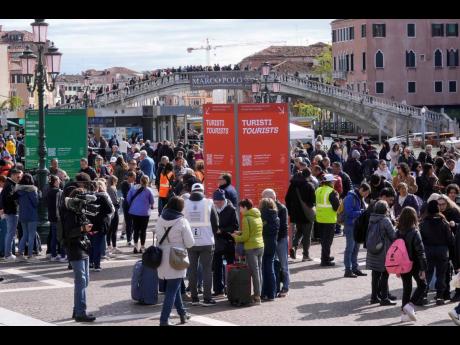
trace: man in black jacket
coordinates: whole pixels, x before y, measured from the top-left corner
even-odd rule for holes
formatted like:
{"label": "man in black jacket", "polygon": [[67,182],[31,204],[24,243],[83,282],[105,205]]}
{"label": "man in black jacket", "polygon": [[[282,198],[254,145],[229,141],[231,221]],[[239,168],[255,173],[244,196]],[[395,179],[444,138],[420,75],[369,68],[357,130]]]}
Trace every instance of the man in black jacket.
{"label": "man in black jacket", "polygon": [[357,150],[352,150],[351,154],[348,159],[346,163],[344,165],[343,169],[350,177],[353,184],[353,187],[357,188],[360,185],[363,180],[363,172],[362,165],[359,159],[360,159],[361,155],[360,154]]}
{"label": "man in black jacket", "polygon": [[[340,195],[340,199],[344,199],[347,195],[349,191],[353,190],[353,184],[349,175],[342,170],[342,164],[339,162],[335,162],[331,164],[332,168],[332,172],[334,176],[335,175],[339,176],[342,180],[342,192]],[[336,227],[335,234],[340,235],[341,233],[341,228],[340,224],[337,224]]]}
{"label": "man in black jacket", "polygon": [[86,158],[82,158],[80,161],[80,165],[81,169],[80,168],[80,173],[84,173],[88,175],[91,179],[92,180],[96,179],[97,177],[96,171],[91,167],[89,166],[88,161]]}
{"label": "man in black jacket", "polygon": [[313,185],[306,180],[311,174],[310,169],[306,168],[301,173],[297,173],[291,180],[285,199],[288,212],[291,222],[296,224],[296,231],[290,252],[291,258],[296,259],[296,252],[299,241],[302,237],[303,253],[303,257],[302,261],[310,261],[312,260],[309,255],[309,250],[311,242],[311,232],[315,221],[307,218],[303,211],[301,201],[306,204],[306,207],[313,208],[315,203],[315,191]]}
{"label": "man in black jacket", "polygon": [[169,161],[173,161],[175,157],[173,149],[170,147],[170,143],[169,142],[165,140],[162,145],[158,152],[158,156],[160,157],[167,156],[169,159]]}
{"label": "man in black jacket", "polygon": [[[288,212],[286,207],[281,203],[277,200],[275,191],[272,189],[265,189],[262,193],[262,198],[269,198],[275,201],[277,208],[278,217],[280,221],[280,226],[278,232],[276,254],[278,258],[280,264],[281,270],[280,274],[276,274],[277,286],[278,297],[284,297],[288,294],[289,288],[290,279],[288,263]],[[282,281],[283,285],[282,290],[280,287]]]}
{"label": "man in black jacket", "polygon": [[10,177],[8,177],[4,187],[0,195],[2,206],[3,204],[3,211],[6,217],[7,231],[5,238],[5,259],[9,261],[13,261],[17,258],[12,251],[14,244],[16,230],[18,223],[18,208],[16,202],[12,196],[13,196],[16,184],[21,180],[23,173],[22,171],[15,169],[10,169]]}
{"label": "man in black jacket", "polygon": [[89,257],[90,243],[86,233],[91,232],[92,226],[85,215],[77,213],[67,207],[69,198],[72,198],[87,191],[84,187],[90,180],[86,174],[77,174],[76,178],[77,184],[81,187],[76,189],[75,185],[68,188],[64,191],[65,200],[62,204],[60,210],[60,217],[62,222],[63,234],[63,241],[69,261],[74,273],[74,307],[72,317],[78,322],[93,322],[96,318],[92,315],[86,313],[86,289],[89,283]]}
{"label": "man in black jacket", "polygon": [[214,291],[213,296],[215,297],[223,295],[224,291],[224,276],[223,256],[228,264],[233,264],[235,260],[235,242],[233,238],[230,234],[239,229],[239,225],[237,212],[231,201],[225,198],[225,191],[218,189],[213,194],[213,201],[219,216],[219,227],[215,236],[215,250],[213,258],[213,287]]}
{"label": "man in black jacket", "polygon": [[390,189],[395,195],[396,193],[391,182],[387,181],[384,176],[376,175],[375,174],[371,176],[370,180],[371,192],[369,195],[369,201],[372,200],[376,200],[380,197],[380,192],[385,188]]}

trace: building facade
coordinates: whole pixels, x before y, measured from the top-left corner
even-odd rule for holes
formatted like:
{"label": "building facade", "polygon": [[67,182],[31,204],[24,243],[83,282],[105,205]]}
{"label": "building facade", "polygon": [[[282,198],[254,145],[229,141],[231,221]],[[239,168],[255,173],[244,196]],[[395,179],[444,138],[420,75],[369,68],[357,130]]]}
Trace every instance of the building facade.
{"label": "building facade", "polygon": [[6,100],[9,99],[10,95],[9,72],[8,65],[8,49],[7,51],[8,45],[0,43],[0,104]]}
{"label": "building facade", "polygon": [[336,84],[360,92],[368,92],[369,94],[416,106],[426,106],[432,109],[446,108],[446,112],[460,108],[460,94],[458,82],[460,78],[459,55],[460,42],[459,31],[460,19],[344,19],[331,22],[332,37],[333,74]]}

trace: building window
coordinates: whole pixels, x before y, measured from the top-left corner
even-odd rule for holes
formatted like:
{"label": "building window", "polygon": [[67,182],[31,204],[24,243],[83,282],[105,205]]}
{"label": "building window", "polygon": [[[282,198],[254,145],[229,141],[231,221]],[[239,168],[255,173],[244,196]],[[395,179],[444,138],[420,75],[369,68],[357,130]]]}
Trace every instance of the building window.
{"label": "building window", "polygon": [[376,82],[376,94],[383,94],[384,92],[384,82]]}
{"label": "building window", "polygon": [[353,71],[354,71],[354,54],[351,54],[350,57],[350,70]]}
{"label": "building window", "polygon": [[365,71],[366,69],[366,52],[362,52],[362,70]]}
{"label": "building window", "polygon": [[361,36],[362,38],[366,37],[366,24],[362,24],[361,27]]}
{"label": "building window", "polygon": [[442,51],[439,49],[437,49],[434,54],[434,65],[435,67],[442,68]]}
{"label": "building window", "polygon": [[336,68],[336,59],[335,55],[333,59],[333,63],[334,71],[338,70]]}
{"label": "building window", "polygon": [[442,24],[432,24],[432,37],[440,37],[444,36],[444,25]]}
{"label": "building window", "polygon": [[415,93],[416,91],[416,82],[408,82],[408,93]]}
{"label": "building window", "polygon": [[346,56],[346,71],[349,71],[350,69],[350,57],[348,53]]}
{"label": "building window", "polygon": [[446,36],[451,37],[458,37],[458,24],[454,23],[450,23],[452,24],[446,24]]}
{"label": "building window", "polygon": [[435,81],[434,84],[435,92],[438,93],[442,93],[442,81]]}
{"label": "building window", "polygon": [[350,40],[354,40],[354,27],[350,27],[349,30],[350,28]]}
{"label": "building window", "polygon": [[375,59],[375,67],[378,68],[384,68],[384,58],[383,54],[380,50],[376,52]]}
{"label": "building window", "polygon": [[412,50],[408,52],[406,50],[406,67],[411,68],[415,68],[416,66],[416,56],[415,54]]}
{"label": "building window", "polygon": [[386,37],[386,25],[384,24],[373,24],[373,37]]}
{"label": "building window", "polygon": [[332,30],[332,42],[336,42],[336,30]]}
{"label": "building window", "polygon": [[458,92],[457,91],[457,81],[449,81],[449,92],[454,93]]}
{"label": "building window", "polygon": [[452,67],[459,66],[459,58],[458,49],[454,50],[455,49],[449,49],[451,50],[447,50],[447,65],[448,67]]}
{"label": "building window", "polygon": [[407,37],[416,37],[415,32],[415,24],[413,23],[409,23],[411,24],[407,24]]}
{"label": "building window", "polygon": [[357,92],[360,92],[360,84],[358,81],[357,86]]}

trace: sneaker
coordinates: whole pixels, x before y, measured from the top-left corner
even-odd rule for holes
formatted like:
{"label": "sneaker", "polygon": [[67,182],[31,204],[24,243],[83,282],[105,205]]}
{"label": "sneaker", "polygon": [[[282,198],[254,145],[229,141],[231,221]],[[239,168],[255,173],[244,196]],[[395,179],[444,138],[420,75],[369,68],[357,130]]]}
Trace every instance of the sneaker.
{"label": "sneaker", "polygon": [[321,265],[322,266],[335,266],[335,262],[329,261],[325,262],[321,262],[320,266]]}
{"label": "sneaker", "polygon": [[112,252],[114,254],[122,254],[123,252],[117,248],[114,248]]}
{"label": "sneaker", "polygon": [[302,261],[303,262],[309,261],[313,261],[313,259],[308,256],[303,256]]}
{"label": "sneaker", "polygon": [[335,258],[332,256],[330,256],[327,261],[331,261],[330,262],[334,261]]}
{"label": "sneaker", "polygon": [[287,290],[283,290],[279,292],[277,296],[278,298],[282,298],[287,297],[289,293],[288,292]]}
{"label": "sneaker", "polygon": [[346,270],[344,276],[346,278],[357,278],[357,275],[353,272],[350,270]]}
{"label": "sneaker", "polygon": [[371,298],[370,303],[368,304],[372,305],[374,304],[378,304],[382,301],[378,298]]}
{"label": "sneaker", "polygon": [[409,322],[413,321],[411,319],[407,314],[403,313],[401,315],[401,322]]}
{"label": "sneaker", "polygon": [[294,259],[295,261],[296,257],[296,247],[292,247],[290,250],[290,253],[289,251],[291,259]]}
{"label": "sneaker", "polygon": [[91,314],[87,314],[87,315],[80,316],[76,316],[75,319],[76,322],[92,322],[96,320],[96,317]]}
{"label": "sneaker", "polygon": [[259,305],[261,304],[261,300],[260,296],[253,296],[253,302],[255,305]]}
{"label": "sneaker", "polygon": [[448,314],[456,325],[460,326],[460,316],[454,308],[453,310],[449,311]]}
{"label": "sneaker", "polygon": [[5,261],[9,261],[12,262],[16,261],[17,257],[15,255],[11,254],[10,256],[6,257],[5,256]]}
{"label": "sneaker", "polygon": [[403,308],[403,310],[408,316],[412,321],[416,321],[417,320],[416,315],[415,309],[411,303],[407,303]]}
{"label": "sneaker", "polygon": [[98,268],[94,268],[94,270],[92,271],[97,272],[101,272],[102,269],[99,267]]}
{"label": "sneaker", "polygon": [[57,261],[61,262],[59,263],[64,263],[68,262],[68,261],[67,257],[59,257],[59,259]]}
{"label": "sneaker", "polygon": [[387,299],[381,300],[380,303],[381,306],[395,306],[397,303],[393,301],[388,298]]}
{"label": "sneaker", "polygon": [[439,305],[443,305],[445,304],[445,300],[444,299],[440,297],[436,297],[436,305],[441,306]]}
{"label": "sneaker", "polygon": [[190,320],[191,316],[192,315],[186,312],[185,314],[180,315],[180,324],[184,324],[187,323],[188,320]]}
{"label": "sneaker", "polygon": [[51,257],[50,256],[49,261],[54,262],[59,260],[58,256],[54,256],[56,257]]}
{"label": "sneaker", "polygon": [[357,270],[353,270],[352,272],[357,276],[367,276],[367,274],[362,272],[363,271]]}
{"label": "sneaker", "polygon": [[200,305],[200,301],[199,298],[192,298],[192,306],[196,306]]}
{"label": "sneaker", "polygon": [[204,300],[202,304],[202,306],[208,307],[210,306],[214,306],[218,303],[213,299],[209,299],[211,300]]}
{"label": "sneaker", "polygon": [[27,261],[27,258],[23,255],[19,255],[16,257],[16,261],[21,262]]}

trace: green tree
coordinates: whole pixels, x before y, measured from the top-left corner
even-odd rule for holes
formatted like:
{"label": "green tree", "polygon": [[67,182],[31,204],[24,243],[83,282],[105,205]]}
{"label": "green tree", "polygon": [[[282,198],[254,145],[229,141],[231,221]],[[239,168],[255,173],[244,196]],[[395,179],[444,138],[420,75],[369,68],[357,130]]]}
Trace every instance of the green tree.
{"label": "green tree", "polygon": [[328,83],[332,83],[332,46],[328,45],[321,54],[317,57],[316,62],[312,70],[312,72],[320,76],[320,81]]}
{"label": "green tree", "polygon": [[16,96],[13,96],[8,99],[0,103],[0,110],[5,110],[7,109],[13,111],[17,110],[22,106],[22,102],[23,103],[21,98]]}
{"label": "green tree", "polygon": [[306,104],[301,102],[298,102],[293,106],[297,115],[297,116],[310,117],[316,117],[320,115],[321,115],[321,109],[314,106],[310,104]]}

